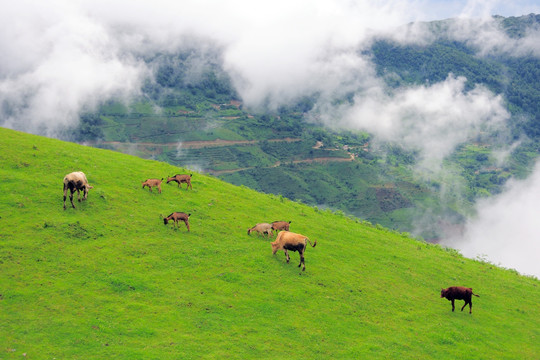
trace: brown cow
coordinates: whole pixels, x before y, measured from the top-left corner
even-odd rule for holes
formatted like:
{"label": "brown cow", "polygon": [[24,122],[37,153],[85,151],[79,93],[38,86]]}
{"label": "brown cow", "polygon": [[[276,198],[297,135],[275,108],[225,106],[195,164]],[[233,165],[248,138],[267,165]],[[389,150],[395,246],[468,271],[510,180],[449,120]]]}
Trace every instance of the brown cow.
{"label": "brown cow", "polygon": [[272,230],[281,231],[281,230],[288,231],[289,231],[291,221],[287,222],[288,221],[276,221],[272,222]]}
{"label": "brown cow", "polygon": [[188,221],[191,214],[187,214],[182,212],[174,212],[169,215],[169,216],[164,218],[164,224],[167,225],[170,220],[174,220],[174,224],[178,229],[178,221],[184,221],[188,231],[189,233],[190,229],[189,223]]}
{"label": "brown cow", "polygon": [[160,179],[147,179],[146,181],[142,182],[142,188],[144,189],[147,185],[149,189],[151,193],[152,191],[152,187],[157,187],[160,194],[161,192],[161,184],[163,180],[163,178]]}
{"label": "brown cow", "polygon": [[185,174],[177,174],[172,177],[168,177],[167,180],[167,184],[172,181],[174,181],[178,183],[178,187],[182,188],[181,187],[181,183],[186,183],[188,189],[188,187],[192,189],[191,180],[192,174],[189,175]]}
{"label": "brown cow", "polygon": [[304,252],[307,246],[308,241],[313,248],[317,245],[316,241],[312,244],[310,240],[306,236],[299,234],[287,231],[281,231],[278,235],[275,241],[271,243],[274,256],[278,250],[283,249],[287,259],[288,264],[290,259],[288,252],[288,250],[294,251],[298,251],[300,255],[300,262],[298,266],[304,265],[302,271],[306,270],[305,269]]}
{"label": "brown cow", "polygon": [[63,203],[64,211],[66,208],[66,200],[68,188],[70,191],[70,200],[73,208],[75,208],[73,201],[73,195],[75,191],[77,191],[78,197],[78,201],[81,202],[80,191],[83,191],[83,196],[82,200],[86,200],[88,195],[88,190],[94,187],[89,185],[85,173],[78,171],[80,172],[73,172],[66,175],[63,180]]}
{"label": "brown cow", "polygon": [[454,304],[454,300],[463,300],[466,302],[461,309],[462,312],[466,305],[469,304],[470,314],[472,313],[472,295],[479,297],[479,295],[474,294],[471,288],[459,286],[455,287],[450,287],[446,289],[441,289],[441,298],[446,298],[452,302],[452,311],[454,312],[455,307]]}

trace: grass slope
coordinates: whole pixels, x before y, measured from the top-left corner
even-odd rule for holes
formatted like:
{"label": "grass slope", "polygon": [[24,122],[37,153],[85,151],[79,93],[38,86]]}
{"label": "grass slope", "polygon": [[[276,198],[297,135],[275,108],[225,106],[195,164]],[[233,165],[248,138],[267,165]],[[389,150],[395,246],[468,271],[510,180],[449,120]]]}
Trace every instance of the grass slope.
{"label": "grass slope", "polygon": [[[197,359],[201,358],[260,359],[380,358],[421,359],[540,359],[540,281],[482,262],[466,259],[454,251],[418,241],[397,233],[363,224],[357,220],[222,182],[215,178],[194,174],[192,191],[164,184],[162,194],[141,189],[141,180],[185,172],[168,164],[35,136],[0,128],[0,176],[2,183],[0,201],[0,359],[24,358],[33,359]],[[306,251],[306,272],[298,271],[298,253],[292,253],[291,264],[286,264],[282,251],[273,257],[268,239],[246,235],[246,229],[259,221],[292,220],[291,230],[305,234],[319,243]],[[87,201],[62,210],[62,178],[68,171],[83,170],[93,186]],[[482,297],[474,299],[473,315],[458,311],[452,314],[449,301],[439,298],[440,287],[467,285]],[[191,212],[191,232],[164,225],[160,215],[176,211]]]}

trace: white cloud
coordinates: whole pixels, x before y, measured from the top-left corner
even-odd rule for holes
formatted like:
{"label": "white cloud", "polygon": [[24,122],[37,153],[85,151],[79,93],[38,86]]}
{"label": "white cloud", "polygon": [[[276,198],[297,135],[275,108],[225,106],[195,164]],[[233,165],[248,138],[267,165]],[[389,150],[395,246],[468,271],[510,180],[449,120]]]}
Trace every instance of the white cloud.
{"label": "white cloud", "polygon": [[513,268],[524,274],[533,275],[540,278],[540,236],[540,224],[538,220],[540,216],[538,205],[540,201],[540,163],[537,163],[532,175],[525,180],[513,180],[508,183],[504,192],[497,196],[479,202],[477,206],[478,216],[468,222],[463,237],[445,240],[443,244],[457,248],[466,256],[473,258],[479,257],[508,268]]}
{"label": "white cloud", "polygon": [[[30,131],[51,133],[56,127],[76,122],[80,109],[93,107],[96,103],[113,95],[127,96],[137,92],[141,80],[149,71],[139,58],[150,53],[177,51],[189,39],[206,39],[200,44],[212,42],[222,47],[225,68],[232,74],[240,94],[248,105],[256,105],[269,100],[276,105],[306,93],[316,91],[328,95],[349,89],[370,87],[373,80],[370,61],[354,52],[368,47],[374,33],[389,34],[405,23],[430,16],[433,2],[413,0],[404,2],[396,0],[376,1],[323,0],[273,1],[218,0],[188,1],[157,0],[151,3],[142,1],[54,0],[43,3],[26,0],[4,0],[0,20],[4,28],[0,35],[0,121],[2,125]],[[421,40],[425,34],[422,27],[411,27],[401,41]],[[455,16],[457,11],[469,11],[466,2],[454,2],[448,17]],[[484,13],[492,2],[474,2],[474,14]],[[538,46],[535,39],[522,39],[518,48]],[[477,31],[473,22],[456,32]],[[509,39],[501,38],[502,44]]]}
{"label": "white cloud", "polygon": [[487,18],[478,19],[472,18],[461,18],[449,24],[448,30],[448,36],[458,41],[463,41],[477,50],[479,55],[486,56],[484,55],[503,54],[513,56],[526,56],[530,55],[540,57],[540,28],[530,28],[525,37],[519,38],[510,38],[502,29],[502,25],[499,19]]}
{"label": "white cloud", "polygon": [[0,53],[4,54],[0,79],[1,120],[2,125],[30,132],[37,132],[52,136],[59,127],[71,124],[77,119],[79,111],[85,108],[92,109],[100,100],[116,96],[122,96],[138,91],[141,77],[144,68],[130,57],[120,53],[115,42],[101,24],[94,21],[66,3],[56,2],[57,7],[39,3],[18,2],[13,7],[9,7],[0,20],[6,24],[16,23],[2,38],[0,44]]}
{"label": "white cloud", "polygon": [[354,106],[344,114],[342,125],[367,131],[375,135],[381,140],[397,142],[409,149],[419,150],[425,166],[431,163],[438,164],[460,144],[486,131],[491,132],[501,127],[508,114],[503,106],[502,98],[493,94],[482,86],[478,86],[469,91],[465,91],[465,78],[450,75],[446,81],[429,86],[427,85],[398,90],[395,94],[390,94],[381,87],[375,87],[355,98]]}

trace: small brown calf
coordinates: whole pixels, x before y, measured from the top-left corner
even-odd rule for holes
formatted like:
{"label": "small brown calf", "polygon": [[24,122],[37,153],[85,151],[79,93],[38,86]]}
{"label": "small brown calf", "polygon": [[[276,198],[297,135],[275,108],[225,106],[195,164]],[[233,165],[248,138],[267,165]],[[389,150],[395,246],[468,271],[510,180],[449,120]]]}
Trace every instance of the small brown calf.
{"label": "small brown calf", "polygon": [[280,231],[284,230],[285,231],[289,231],[291,221],[276,221],[272,222],[272,230]]}
{"label": "small brown calf", "polygon": [[168,177],[167,180],[167,184],[172,181],[174,181],[178,183],[178,187],[182,188],[181,187],[181,183],[186,183],[188,189],[188,187],[192,189],[191,180],[192,174],[189,175],[185,174],[177,174],[172,177]]}
{"label": "small brown calf", "polygon": [[174,220],[174,224],[178,229],[178,222],[182,220],[185,224],[189,233],[190,229],[190,227],[188,221],[191,214],[187,214],[183,212],[174,212],[169,215],[169,216],[164,218],[164,224],[167,225],[170,220]]}
{"label": "small brown calf", "polygon": [[146,181],[142,182],[142,188],[144,189],[147,185],[149,189],[151,193],[152,191],[152,187],[157,187],[160,194],[161,192],[161,184],[163,180],[163,178],[160,179],[147,179]]}
{"label": "small brown calf", "polygon": [[267,236],[273,236],[272,227],[272,225],[267,223],[258,223],[253,227],[247,230],[247,234],[249,235],[253,232],[255,232],[259,233],[259,235],[263,234],[267,234]]}
{"label": "small brown calf", "polygon": [[446,289],[441,289],[441,298],[447,298],[452,304],[453,313],[455,308],[454,303],[455,300],[463,300],[466,302],[461,309],[462,312],[466,305],[469,304],[470,314],[472,313],[472,295],[479,297],[479,295],[474,294],[471,288],[459,286],[455,287],[450,287]]}

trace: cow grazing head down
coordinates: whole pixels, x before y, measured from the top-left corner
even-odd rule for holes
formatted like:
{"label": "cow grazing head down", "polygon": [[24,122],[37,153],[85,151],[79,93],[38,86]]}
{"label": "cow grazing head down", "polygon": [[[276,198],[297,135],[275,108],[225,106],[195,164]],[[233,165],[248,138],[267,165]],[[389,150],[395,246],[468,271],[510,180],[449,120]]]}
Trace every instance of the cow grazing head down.
{"label": "cow grazing head down", "polygon": [[190,229],[189,222],[189,216],[190,218],[191,214],[187,214],[183,212],[173,212],[168,216],[163,218],[164,224],[165,225],[167,225],[171,220],[174,221],[174,226],[172,226],[176,229],[178,229],[178,225],[179,221],[183,221],[185,224],[189,233]]}
{"label": "cow grazing head down", "polygon": [[247,230],[247,234],[249,235],[253,232],[257,232],[260,235],[264,235],[265,233],[268,237],[273,236],[272,227],[272,225],[268,223],[258,223],[253,227]]}
{"label": "cow grazing head down", "polygon": [[186,183],[186,189],[188,188],[192,189],[191,180],[192,174],[186,175],[188,174],[177,174],[171,177],[167,177],[167,184],[172,181],[177,182],[179,187],[181,188],[181,183]]}
{"label": "cow grazing head down", "polygon": [[479,297],[479,295],[474,294],[472,288],[470,288],[459,286],[454,286],[445,289],[441,289],[441,298],[447,298],[452,304],[452,311],[454,312],[455,308],[454,301],[457,300],[464,300],[465,302],[461,310],[462,312],[467,304],[469,304],[470,314],[472,313],[472,295]]}
{"label": "cow grazing head down", "polygon": [[[72,207],[75,208],[73,201],[73,195],[75,191],[77,191],[78,197],[79,202],[86,200],[88,195],[88,190],[94,187],[89,185],[86,176],[83,172],[77,171],[79,172],[73,172],[66,175],[63,180],[63,205],[64,211],[66,208],[66,200],[68,189],[70,192],[70,199]],[[82,201],[80,195],[80,191],[84,192],[83,193]]]}
{"label": "cow grazing head down", "polygon": [[279,231],[289,231],[291,221],[275,221],[271,223],[272,226],[272,230]]}
{"label": "cow grazing head down", "polygon": [[288,264],[290,259],[288,252],[288,250],[293,251],[298,251],[300,256],[300,262],[298,266],[299,267],[303,265],[302,271],[306,270],[305,269],[305,265],[304,254],[308,241],[313,248],[317,244],[315,240],[312,245],[311,241],[305,236],[300,234],[287,231],[281,231],[278,235],[275,241],[271,243],[272,249],[274,256],[278,250],[283,249],[286,256],[287,262]]}
{"label": "cow grazing head down", "polygon": [[146,181],[142,182],[142,188],[148,187],[150,192],[152,192],[152,187],[157,187],[160,194],[162,192],[161,189],[161,184],[163,180],[163,178],[160,179],[147,179]]}

